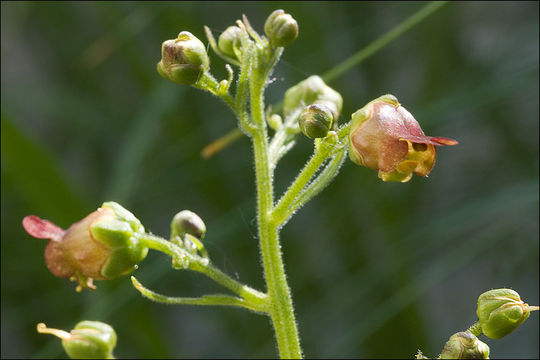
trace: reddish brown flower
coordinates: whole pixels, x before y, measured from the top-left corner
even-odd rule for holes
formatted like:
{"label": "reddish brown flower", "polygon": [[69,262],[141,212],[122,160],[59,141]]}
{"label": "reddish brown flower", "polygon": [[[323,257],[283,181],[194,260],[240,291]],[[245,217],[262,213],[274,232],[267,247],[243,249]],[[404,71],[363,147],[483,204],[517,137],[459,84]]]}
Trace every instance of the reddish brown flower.
{"label": "reddish brown flower", "polygon": [[384,181],[397,181],[406,182],[410,180],[413,173],[419,176],[427,176],[435,163],[435,146],[456,145],[457,141],[448,138],[426,136],[415,119],[398,101],[393,95],[384,95],[372,101],[352,115],[351,129],[349,137],[350,157],[353,162],[372,169],[379,170],[379,177]]}
{"label": "reddish brown flower", "polygon": [[141,223],[128,211],[116,203],[108,202],[85,218],[73,224],[65,231],[51,222],[32,215],[26,216],[23,220],[23,227],[31,236],[42,239],[50,239],[45,250],[45,260],[48,268],[56,276],[69,279],[79,282],[78,291],[85,287],[94,289],[93,280],[105,280],[129,273],[136,268],[136,264],[146,256],[148,249],[142,246],[138,239],[139,235],[144,234],[144,229]]}

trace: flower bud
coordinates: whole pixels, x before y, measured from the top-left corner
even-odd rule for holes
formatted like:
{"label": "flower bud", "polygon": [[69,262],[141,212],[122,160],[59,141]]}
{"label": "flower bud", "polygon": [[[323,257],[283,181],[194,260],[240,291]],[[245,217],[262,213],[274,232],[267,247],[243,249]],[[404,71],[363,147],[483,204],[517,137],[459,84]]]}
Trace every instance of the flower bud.
{"label": "flower bud", "polygon": [[272,46],[275,47],[284,47],[292,44],[297,37],[299,31],[297,22],[292,16],[281,9],[279,9],[271,13],[267,19],[264,26],[264,30],[269,39]]}
{"label": "flower bud", "polygon": [[162,45],[162,59],[157,65],[157,70],[160,75],[167,79],[180,84],[189,85],[193,84],[197,81],[201,74],[209,69],[210,63],[209,58],[207,54],[205,45],[196,37],[188,31],[181,31],[177,38],[165,41]]}
{"label": "flower bud", "polygon": [[489,359],[489,349],[488,345],[484,343],[471,333],[467,331],[463,332],[459,332],[451,336],[445,345],[442,352],[439,357],[441,359]]}
{"label": "flower bud", "polygon": [[281,116],[277,114],[273,114],[267,117],[267,119],[268,125],[274,130],[278,130],[283,124],[283,122]]}
{"label": "flower bud", "polygon": [[426,136],[415,119],[398,101],[393,95],[384,95],[372,101],[359,110],[352,114],[351,127],[349,137],[350,157],[352,161],[360,165],[379,171],[379,177],[384,181],[398,181],[405,182],[409,181],[413,173],[419,176],[428,176],[435,162],[435,146],[450,145],[456,145],[457,141],[442,137],[432,137]]}
{"label": "flower bud", "polygon": [[237,26],[230,26],[218,37],[218,47],[220,51],[226,55],[231,57],[234,59],[239,59],[237,53],[241,48],[241,42],[242,30]]}
{"label": "flower bud", "polygon": [[206,232],[206,228],[204,222],[198,215],[191,211],[187,210],[183,210],[176,214],[173,219],[171,223],[171,238],[178,236],[182,238],[187,234],[189,234],[200,240],[203,238]]}
{"label": "flower bud", "polygon": [[77,292],[86,287],[94,289],[93,280],[106,280],[115,278],[129,273],[136,269],[138,263],[146,257],[148,249],[141,244],[138,238],[144,234],[144,228],[138,219],[131,213],[115,202],[106,202],[98,209],[80,221],[72,225],[65,231],[53,224],[34,215],[27,216],[23,220],[23,226],[30,235],[37,238],[50,239],[45,251],[45,260],[48,268],[54,275],[78,281]]}
{"label": "flower bud", "polygon": [[313,104],[308,106],[303,110],[298,119],[299,126],[303,134],[312,139],[325,137],[330,129],[332,128],[333,120],[333,113],[325,105],[317,104]]}
{"label": "flower bud", "polygon": [[482,331],[487,337],[494,339],[498,339],[507,335],[513,331],[529,317],[531,311],[538,310],[538,306],[530,306],[522,301],[518,293],[512,289],[495,289],[485,292],[479,296],[478,301],[477,314]]}
{"label": "flower bud", "polygon": [[46,333],[54,335],[62,339],[62,346],[70,358],[75,359],[110,359],[114,358],[112,353],[117,341],[117,336],[114,329],[109,325],[105,323],[97,321],[81,321],[69,333],[63,330],[47,328],[43,323],[38,324],[37,329],[38,333]]}
{"label": "flower bud", "polygon": [[325,84],[323,80],[319,76],[313,75],[295,85],[287,90],[284,96],[284,115],[286,116],[299,106],[307,106],[316,103],[322,104],[332,111],[333,117],[336,123],[341,111],[343,101],[340,94]]}

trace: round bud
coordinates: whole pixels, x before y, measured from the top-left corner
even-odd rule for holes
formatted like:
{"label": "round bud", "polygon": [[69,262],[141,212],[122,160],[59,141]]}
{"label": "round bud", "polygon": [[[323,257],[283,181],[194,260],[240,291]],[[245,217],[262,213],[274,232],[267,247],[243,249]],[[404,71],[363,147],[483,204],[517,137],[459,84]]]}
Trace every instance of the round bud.
{"label": "round bud", "polygon": [[68,356],[73,359],[109,359],[114,358],[112,353],[116,345],[117,337],[114,329],[109,325],[105,323],[97,321],[81,321],[69,333],[63,330],[48,328],[42,323],[38,324],[37,329],[38,333],[46,333],[54,335],[62,339],[62,345]]}
{"label": "round bud", "polygon": [[220,51],[226,55],[231,57],[237,59],[236,51],[240,50],[241,46],[241,42],[242,30],[237,26],[230,26],[218,37],[218,47]]}
{"label": "round bud", "polygon": [[451,336],[445,345],[442,352],[439,357],[441,359],[489,359],[489,349],[488,345],[484,343],[471,333],[467,331],[463,332],[459,332]]}
{"label": "round bud", "polygon": [[278,130],[283,124],[281,116],[280,116],[277,114],[271,114],[267,119],[268,125],[274,130]]}
{"label": "round bud", "polygon": [[513,331],[529,317],[531,311],[539,309],[535,306],[530,306],[522,301],[518,293],[514,290],[502,288],[503,289],[495,289],[485,292],[479,296],[478,301],[477,314],[482,331],[487,337],[494,339],[498,339],[507,335]]}
{"label": "round bud", "polygon": [[183,210],[176,214],[173,219],[171,223],[171,238],[178,236],[181,238],[186,234],[189,234],[200,240],[203,238],[206,232],[206,227],[202,219],[198,215],[191,211],[187,210]]}
{"label": "round bud", "polygon": [[295,19],[289,14],[284,12],[284,10],[279,9],[271,13],[267,19],[264,26],[264,30],[269,39],[272,46],[277,47],[284,47],[292,44],[299,34],[298,25]]}
{"label": "round bud", "polygon": [[209,69],[210,63],[209,58],[207,54],[205,45],[196,37],[188,31],[182,31],[177,38],[163,42],[162,47],[162,58],[157,67],[158,73],[163,77],[174,82],[181,84],[189,85],[193,84],[197,81],[201,74]]}
{"label": "round bud", "polygon": [[325,104],[332,112],[336,123],[341,111],[343,100],[339,93],[324,83],[324,82],[319,76],[313,75],[295,85],[286,91],[284,97],[284,115],[286,116],[300,106],[306,106],[315,103]]}
{"label": "round bud", "polygon": [[298,119],[299,126],[303,134],[312,139],[325,137],[330,129],[332,128],[333,118],[332,112],[325,105],[319,104],[313,104],[308,106],[303,110]]}

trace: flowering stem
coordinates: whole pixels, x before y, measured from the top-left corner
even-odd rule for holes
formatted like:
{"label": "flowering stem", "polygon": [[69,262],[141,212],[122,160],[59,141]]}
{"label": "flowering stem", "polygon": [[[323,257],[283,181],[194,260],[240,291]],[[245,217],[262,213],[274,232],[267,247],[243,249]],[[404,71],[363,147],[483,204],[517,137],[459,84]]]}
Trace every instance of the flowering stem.
{"label": "flowering stem", "polygon": [[259,238],[264,270],[270,305],[269,310],[276,337],[281,358],[302,358],[298,331],[295,319],[290,290],[288,286],[279,242],[278,227],[271,219],[271,212],[273,205],[273,182],[269,159],[266,123],[264,118],[263,97],[263,90],[266,84],[266,75],[270,71],[263,69],[263,71],[254,71],[250,80],[251,110],[252,119],[257,128],[252,138],[255,159],[257,196]]}
{"label": "flowering stem", "polygon": [[[326,72],[321,77],[327,83],[342,75],[352,68],[376,53],[390,43],[401,36],[445,5],[449,1],[433,1],[423,7],[370,44],[356,53],[352,55],[342,62]],[[220,151],[237,140],[240,136],[241,130],[236,127],[223,136],[232,140],[219,145],[223,146],[216,147],[215,151],[209,153],[208,157]],[[276,109],[281,108],[281,102],[273,107]],[[221,138],[216,140],[220,142]],[[211,143],[208,147],[212,145]]]}

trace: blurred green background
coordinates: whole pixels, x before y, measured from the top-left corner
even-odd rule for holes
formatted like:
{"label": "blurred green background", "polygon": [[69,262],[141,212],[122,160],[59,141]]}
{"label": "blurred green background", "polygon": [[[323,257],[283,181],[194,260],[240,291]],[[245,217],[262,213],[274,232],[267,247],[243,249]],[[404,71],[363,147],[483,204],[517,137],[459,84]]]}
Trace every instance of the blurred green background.
{"label": "blurred green background", "polygon": [[[76,293],[74,283],[54,277],[47,269],[42,256],[46,242],[26,235],[20,223],[26,214],[36,214],[66,228],[108,200],[118,201],[135,214],[149,231],[168,237],[170,219],[178,210],[192,209],[206,221],[208,231],[205,243],[217,267],[259,289],[264,289],[256,237],[254,183],[251,147],[246,137],[206,161],[199,157],[203,147],[235,126],[235,119],[223,103],[195,89],[172,84],[159,77],[155,69],[162,42],[187,29],[206,43],[202,25],[209,25],[216,37],[244,13],[258,30],[273,9],[283,8],[299,22],[300,36],[285,52],[267,92],[268,104],[280,102],[283,91],[310,75],[323,73],[372,42],[426,4],[416,2],[219,2],[2,2],[1,7],[1,135],[1,354],[3,358],[65,358],[59,340],[35,332],[37,322],[70,330],[81,319],[108,321],[120,336],[115,353],[119,358],[269,358],[277,355],[269,319],[239,309],[164,306],[142,298],[126,278],[97,283],[99,290]],[[414,115],[428,135],[455,138],[461,143],[457,147],[439,148],[437,164],[428,179],[415,177],[407,184],[381,182],[374,171],[346,162],[336,180],[282,229],[282,247],[305,353],[310,358],[335,357],[412,358],[420,347],[428,356],[437,356],[448,337],[474,323],[477,295],[494,287],[513,287],[530,304],[539,304],[538,178],[539,162],[539,32],[538,2],[451,2],[379,52],[330,83],[344,97],[343,123],[351,113],[381,94],[392,93]],[[134,275],[155,291],[174,296],[195,296],[222,290],[198,274],[171,270],[168,258],[152,251]],[[491,348],[492,358],[538,358],[539,314],[535,313],[512,334],[498,341],[482,338]],[[304,138],[276,169],[276,196],[284,190],[311,153],[311,142]],[[224,62],[211,52],[213,74],[225,77]]]}

